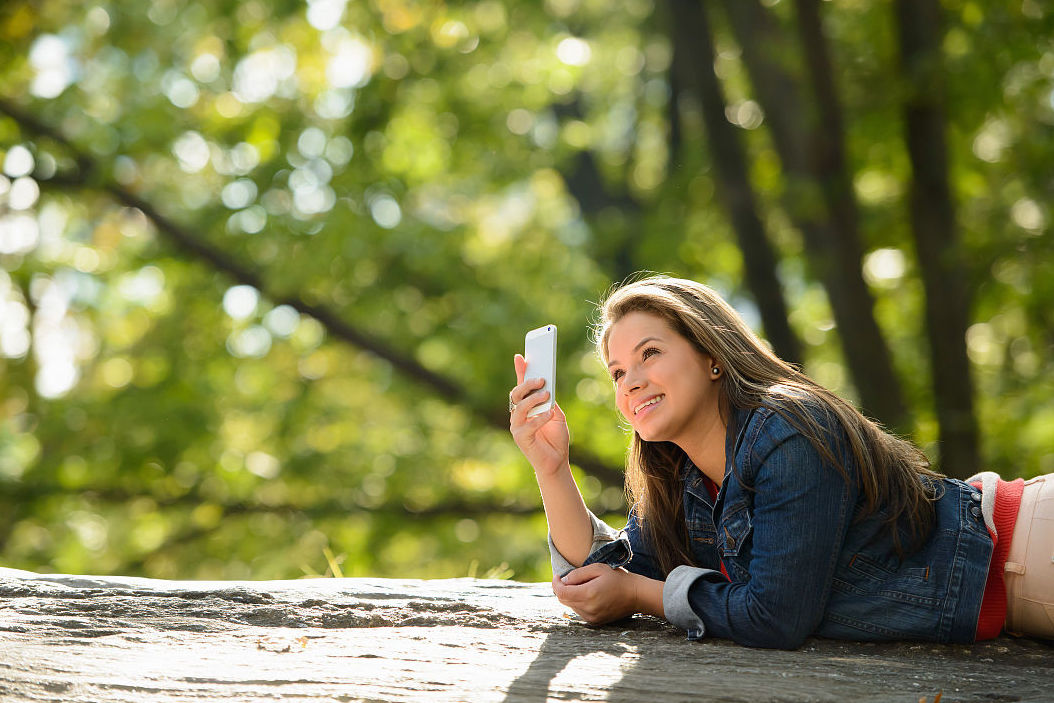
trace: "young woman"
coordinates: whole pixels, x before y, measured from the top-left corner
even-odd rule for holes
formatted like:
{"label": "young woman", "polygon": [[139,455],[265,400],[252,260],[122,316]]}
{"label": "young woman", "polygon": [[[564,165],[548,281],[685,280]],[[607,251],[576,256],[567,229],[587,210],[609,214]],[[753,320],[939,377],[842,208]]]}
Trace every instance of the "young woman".
{"label": "young woman", "polygon": [[529,410],[547,399],[540,380],[524,382],[525,359],[515,356],[518,384],[510,391],[510,431],[536,473],[549,525],[556,597],[590,623],[602,624],[639,612],[666,618],[696,640],[708,634],[752,646],[795,648],[809,635],[858,640],[901,639],[965,642],[997,636],[1002,629],[1054,639],[1054,475],[1008,483],[989,473],[964,482],[936,474],[919,448],[889,434],[844,401],[774,355],[712,289],[692,281],[655,276],[619,288],[602,304],[596,338],[598,353],[613,379],[617,409],[634,430],[627,462],[626,487],[632,506],[626,528],[616,532],[587,509],[569,470],[567,421],[558,406],[528,420]]}

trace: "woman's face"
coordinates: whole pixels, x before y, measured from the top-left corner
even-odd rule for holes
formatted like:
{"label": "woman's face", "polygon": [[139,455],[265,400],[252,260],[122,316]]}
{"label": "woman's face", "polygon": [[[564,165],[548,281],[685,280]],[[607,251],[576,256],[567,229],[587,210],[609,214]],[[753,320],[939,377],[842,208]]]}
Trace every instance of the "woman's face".
{"label": "woman's face", "polygon": [[615,386],[617,408],[642,438],[647,441],[671,441],[683,448],[693,432],[705,431],[718,415],[718,378],[712,373],[713,359],[700,353],[690,342],[672,329],[662,318],[646,312],[633,312],[624,316],[610,328],[607,347],[609,372]]}

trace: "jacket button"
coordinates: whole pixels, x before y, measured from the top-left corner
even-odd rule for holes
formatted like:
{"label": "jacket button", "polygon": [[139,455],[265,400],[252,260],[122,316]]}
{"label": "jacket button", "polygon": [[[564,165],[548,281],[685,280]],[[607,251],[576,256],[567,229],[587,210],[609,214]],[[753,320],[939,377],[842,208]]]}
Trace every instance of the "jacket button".
{"label": "jacket button", "polygon": [[982,497],[981,493],[977,492],[973,492],[970,497],[972,501],[976,502],[980,502],[982,498]]}
{"label": "jacket button", "polygon": [[970,513],[975,517],[979,517],[983,514],[982,513],[981,509],[977,506],[972,506],[970,509]]}

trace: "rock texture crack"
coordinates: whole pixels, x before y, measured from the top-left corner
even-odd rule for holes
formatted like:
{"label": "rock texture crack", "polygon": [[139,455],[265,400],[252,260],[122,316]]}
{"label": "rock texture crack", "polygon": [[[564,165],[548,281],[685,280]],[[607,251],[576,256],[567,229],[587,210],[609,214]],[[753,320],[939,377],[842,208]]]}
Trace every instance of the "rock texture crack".
{"label": "rock texture crack", "polygon": [[943,701],[1054,701],[1054,648],[1049,643],[1005,637],[967,647],[913,643],[867,644],[812,639],[796,652],[747,649],[726,641],[687,642],[682,632],[655,618],[637,617],[602,627],[586,626],[555,600],[548,585],[469,579],[437,580],[325,579],[259,582],[166,581],[124,577],[49,575],[0,568],[0,701],[147,702],[318,700],[323,701],[428,701],[516,703],[567,700],[670,703],[685,701],[932,701],[939,691]]}

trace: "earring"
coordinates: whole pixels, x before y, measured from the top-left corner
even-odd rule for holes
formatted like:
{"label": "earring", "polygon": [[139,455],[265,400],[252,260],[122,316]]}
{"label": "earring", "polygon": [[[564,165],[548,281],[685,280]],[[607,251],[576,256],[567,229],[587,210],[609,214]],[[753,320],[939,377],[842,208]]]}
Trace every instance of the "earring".
{"label": "earring", "polygon": [[711,370],[713,375],[716,376],[720,375],[721,371],[720,368],[715,365],[716,366],[713,366]]}

